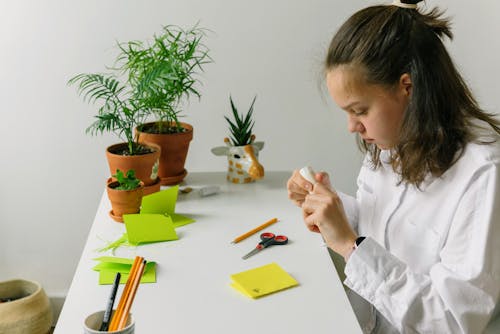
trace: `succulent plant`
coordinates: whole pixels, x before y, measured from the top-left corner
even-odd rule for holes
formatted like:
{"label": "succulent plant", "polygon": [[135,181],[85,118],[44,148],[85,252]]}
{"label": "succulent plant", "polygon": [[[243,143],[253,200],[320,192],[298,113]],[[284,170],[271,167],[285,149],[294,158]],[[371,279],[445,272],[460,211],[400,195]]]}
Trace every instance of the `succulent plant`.
{"label": "succulent plant", "polygon": [[254,123],[253,119],[252,119],[254,103],[255,103],[256,97],[255,96],[248,111],[245,115],[240,115],[231,97],[230,98],[230,102],[234,121],[232,121],[226,116],[224,116],[228,123],[229,123],[231,135],[231,141],[234,146],[243,146],[251,143],[253,139],[252,134]]}

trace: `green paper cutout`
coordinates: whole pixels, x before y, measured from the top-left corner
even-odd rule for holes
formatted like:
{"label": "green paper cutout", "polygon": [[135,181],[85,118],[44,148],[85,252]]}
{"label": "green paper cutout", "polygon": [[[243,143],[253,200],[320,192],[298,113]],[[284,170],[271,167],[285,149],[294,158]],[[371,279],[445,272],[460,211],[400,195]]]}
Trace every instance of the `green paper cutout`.
{"label": "green paper cutout", "polygon": [[177,199],[179,186],[177,185],[167,189],[147,195],[142,198],[142,201],[140,213],[143,214],[171,214],[175,212],[175,207]]}
{"label": "green paper cutout", "polygon": [[[93,259],[101,262],[96,265],[92,269],[99,272],[99,284],[104,285],[113,284],[117,272],[121,273],[120,285],[126,283],[134,260],[132,259],[105,256],[103,257]],[[140,281],[142,283],[152,283],[156,282],[156,263],[148,261]]]}
{"label": "green paper cutout", "polygon": [[112,254],[118,247],[123,246],[129,246],[128,238],[127,233],[124,233],[123,235],[116,240],[108,243],[109,244],[104,247],[96,250],[99,252],[104,252],[108,250],[112,250]]}
{"label": "green paper cutout", "polygon": [[[102,285],[110,285],[114,283],[116,272],[112,271],[108,271],[104,270],[99,272],[99,284]],[[154,268],[146,272],[144,272],[142,277],[141,278],[140,283],[156,283],[156,272]],[[124,284],[128,281],[129,273],[122,273],[121,276],[120,280],[120,284]]]}
{"label": "green paper cutout", "polygon": [[162,214],[144,214],[129,214],[123,215],[124,222],[126,227],[129,243],[133,245],[137,245],[141,243],[157,242],[162,241],[177,240],[178,238],[171,218]]}
{"label": "green paper cutout", "polygon": [[195,220],[186,216],[174,213],[169,214],[169,215],[172,220],[174,227],[175,228],[189,224],[195,222]]}
{"label": "green paper cutout", "polygon": [[[100,256],[102,257],[95,258],[92,260],[98,261],[105,264],[107,263],[116,264],[121,264],[132,265],[134,261],[134,259],[124,258],[108,256]],[[124,234],[125,236],[127,235],[125,234]]]}

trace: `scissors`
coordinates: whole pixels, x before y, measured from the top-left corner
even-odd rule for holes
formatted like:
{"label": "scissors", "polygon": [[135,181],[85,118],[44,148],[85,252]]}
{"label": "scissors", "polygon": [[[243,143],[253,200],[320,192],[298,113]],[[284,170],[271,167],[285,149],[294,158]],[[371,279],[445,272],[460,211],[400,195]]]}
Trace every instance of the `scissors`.
{"label": "scissors", "polygon": [[246,259],[254,255],[259,252],[263,249],[273,245],[284,245],[288,243],[288,239],[286,236],[282,235],[277,235],[277,236],[274,234],[269,232],[265,232],[260,235],[260,239],[262,240],[252,251],[242,257],[242,259]]}

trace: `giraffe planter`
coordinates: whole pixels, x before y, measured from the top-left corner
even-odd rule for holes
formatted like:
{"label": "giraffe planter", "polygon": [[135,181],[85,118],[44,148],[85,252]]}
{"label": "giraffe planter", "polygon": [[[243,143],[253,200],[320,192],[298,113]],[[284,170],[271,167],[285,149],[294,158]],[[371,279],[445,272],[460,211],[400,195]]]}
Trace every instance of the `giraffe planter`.
{"label": "giraffe planter", "polygon": [[235,146],[231,144],[229,138],[225,137],[224,140],[226,146],[220,146],[211,149],[212,153],[218,156],[227,156],[228,162],[228,167],[227,180],[233,183],[251,183],[264,177],[264,168],[258,161],[258,152],[264,147],[264,142],[255,142],[242,146]]}

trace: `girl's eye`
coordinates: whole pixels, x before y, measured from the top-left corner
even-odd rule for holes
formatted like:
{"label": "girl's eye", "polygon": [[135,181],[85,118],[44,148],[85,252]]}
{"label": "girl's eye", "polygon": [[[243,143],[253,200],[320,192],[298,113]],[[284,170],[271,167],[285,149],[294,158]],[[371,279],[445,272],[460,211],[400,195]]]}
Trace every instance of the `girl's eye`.
{"label": "girl's eye", "polygon": [[366,115],[367,111],[366,109],[363,109],[359,110],[353,110],[353,112],[355,116],[359,116]]}

